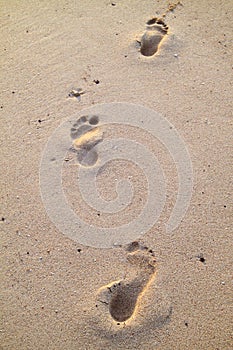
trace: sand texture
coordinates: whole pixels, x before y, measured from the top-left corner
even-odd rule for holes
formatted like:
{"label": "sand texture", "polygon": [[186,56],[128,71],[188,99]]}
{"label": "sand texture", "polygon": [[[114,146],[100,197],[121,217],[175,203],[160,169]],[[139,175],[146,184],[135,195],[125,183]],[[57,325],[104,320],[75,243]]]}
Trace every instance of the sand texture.
{"label": "sand texture", "polygon": [[[1,253],[0,350],[102,350],[107,349],[178,350],[233,350],[232,327],[232,188],[232,1],[192,0],[173,1],[105,0],[91,1],[6,1],[0,0],[1,30],[1,96],[0,100],[1,128]],[[111,156],[104,145],[116,136],[128,140],[124,145],[112,146],[112,152],[125,151],[130,156],[132,142],[142,143],[157,157],[155,163],[143,159],[144,166],[158,172],[158,179],[166,174],[166,197],[162,184],[153,195],[166,202],[158,219],[141,237],[135,237],[138,227],[131,230],[132,238],[129,242],[117,228],[136,218],[146,204],[151,189],[143,172],[132,162],[122,159],[111,162],[111,167],[103,167],[96,178],[100,195],[108,202],[116,198],[115,181],[131,178],[133,188],[117,186],[123,198],[128,200],[131,189],[135,192],[130,205],[119,215],[90,207],[82,198],[77,185],[77,168],[84,169],[83,181],[93,175],[100,161]],[[107,113],[81,114],[84,108],[97,108],[101,104],[119,102],[138,106],[158,113],[170,122],[170,135],[175,136],[174,126],[187,148],[192,165],[192,196],[180,224],[169,234],[165,225],[175,204],[179,181],[188,180],[177,175],[177,168],[166,147],[152,137],[157,127],[153,116],[150,123],[146,113],[142,119],[142,130],[131,125],[114,124],[116,104]],[[41,187],[46,180],[46,170],[40,183],[41,160],[46,145],[56,129],[59,135],[53,143],[54,151],[67,149],[61,174],[63,187],[68,202],[74,213],[90,226],[90,235],[86,245],[84,231],[71,229],[66,217],[59,214],[59,200],[57,219],[70,234],[62,233],[50,217],[41,198]],[[116,230],[116,240],[105,240],[111,247],[98,247],[100,236],[95,235],[95,226]],[[69,133],[70,148],[63,141],[62,129],[57,129],[67,118],[71,118]],[[50,191],[54,184],[48,172],[47,193],[50,201]],[[92,199],[91,181],[86,188],[86,196]],[[59,165],[55,157],[50,159],[50,169]],[[109,125],[102,123],[105,117],[111,121],[111,110],[113,121]],[[153,217],[154,211],[150,210],[145,224]],[[134,121],[133,106],[128,118]],[[145,150],[136,145],[135,153]]]}

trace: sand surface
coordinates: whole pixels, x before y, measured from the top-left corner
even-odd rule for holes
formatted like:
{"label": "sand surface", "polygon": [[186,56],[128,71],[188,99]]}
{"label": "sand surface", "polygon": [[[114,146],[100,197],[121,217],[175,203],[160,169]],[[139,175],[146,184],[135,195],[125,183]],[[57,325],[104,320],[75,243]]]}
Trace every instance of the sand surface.
{"label": "sand surface", "polygon": [[[1,6],[1,242],[1,291],[0,350],[115,349],[194,349],[229,350],[233,348],[232,329],[232,241],[231,196],[232,97],[232,1],[182,0],[173,11],[168,11],[170,3],[163,1],[47,1],[2,1]],[[180,225],[169,235],[165,229],[165,222],[174,203],[172,193],[177,191],[177,171],[161,148],[160,155],[167,172],[169,200],[165,211],[156,224],[134,244],[103,249],[87,246],[71,239],[58,230],[47,214],[41,198],[39,176],[41,157],[49,137],[60,124],[83,109],[101,103],[124,102],[142,105],[163,115],[178,131],[189,151],[193,168],[193,191],[188,209]],[[146,22],[165,13],[165,27],[156,38],[144,30]],[[63,182],[70,201],[75,203],[74,191],[70,191],[72,170],[68,168]],[[135,188],[142,189],[140,194],[143,203],[146,191],[140,178],[135,176]],[[80,96],[68,96],[72,89],[82,89]],[[106,196],[111,189],[108,182],[101,189]],[[90,221],[89,212],[81,207],[83,218]],[[142,56],[139,45],[143,45],[143,52],[152,56]],[[136,215],[136,206],[127,215]],[[160,42],[158,52],[152,46]],[[103,222],[109,225],[108,217],[104,217]],[[147,139],[148,146],[152,141]]]}

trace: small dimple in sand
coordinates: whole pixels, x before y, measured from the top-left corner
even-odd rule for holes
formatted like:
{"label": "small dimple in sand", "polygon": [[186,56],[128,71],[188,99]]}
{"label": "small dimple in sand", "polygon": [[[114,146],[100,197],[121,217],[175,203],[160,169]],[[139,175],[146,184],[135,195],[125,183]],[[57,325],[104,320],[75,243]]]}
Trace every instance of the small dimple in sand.
{"label": "small dimple in sand", "polygon": [[70,135],[73,140],[73,148],[77,156],[77,160],[80,165],[85,166],[94,166],[98,160],[98,154],[95,146],[99,143],[103,141],[103,130],[97,125],[99,122],[99,117],[94,115],[95,116],[83,116],[76,121],[73,125],[70,131]]}
{"label": "small dimple in sand", "polygon": [[113,320],[119,323],[129,321],[137,314],[137,308],[141,299],[149,286],[156,273],[156,263],[154,255],[152,251],[145,247],[141,247],[133,241],[127,248],[128,253],[127,255],[127,259],[137,270],[136,278],[130,279],[125,279],[120,281],[116,281],[104,286],[98,291],[97,300],[102,303],[108,306],[108,310]]}

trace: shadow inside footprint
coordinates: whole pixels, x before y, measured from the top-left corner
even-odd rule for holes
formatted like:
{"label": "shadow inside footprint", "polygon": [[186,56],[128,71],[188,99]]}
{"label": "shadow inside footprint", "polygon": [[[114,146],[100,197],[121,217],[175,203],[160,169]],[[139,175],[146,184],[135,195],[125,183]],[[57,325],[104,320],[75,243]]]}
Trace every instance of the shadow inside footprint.
{"label": "shadow inside footprint", "polygon": [[168,27],[164,22],[162,19],[153,18],[147,22],[147,28],[141,39],[141,47],[140,51],[143,56],[151,56],[155,54],[158,50],[160,44],[164,38],[168,31]]}
{"label": "shadow inside footprint", "polygon": [[118,322],[123,322],[129,319],[133,315],[137,302],[139,296],[143,289],[143,287],[140,281],[135,280],[134,282],[128,283],[119,282],[118,284],[111,287],[111,291],[112,295],[109,306],[109,311],[113,319]]}

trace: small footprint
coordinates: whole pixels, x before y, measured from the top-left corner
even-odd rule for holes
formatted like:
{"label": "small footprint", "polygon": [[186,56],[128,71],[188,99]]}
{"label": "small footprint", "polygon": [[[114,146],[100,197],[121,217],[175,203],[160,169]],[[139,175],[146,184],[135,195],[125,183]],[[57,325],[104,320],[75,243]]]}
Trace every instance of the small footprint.
{"label": "small footprint", "polygon": [[145,292],[156,272],[156,262],[153,251],[145,247],[140,246],[138,242],[132,242],[126,249],[128,253],[127,258],[130,264],[136,268],[137,272],[133,279],[125,279],[120,281],[116,281],[104,287],[100,288],[97,298],[97,301],[107,306],[112,319],[118,323],[125,322],[131,319],[137,312],[137,307],[142,296]]}
{"label": "small footprint", "polygon": [[83,166],[91,166],[95,165],[98,160],[98,153],[94,148],[98,143],[103,141],[103,133],[98,125],[99,121],[99,117],[95,115],[91,116],[83,116],[78,119],[72,126],[70,131],[70,135],[73,140],[73,150],[76,154],[78,163]]}
{"label": "small footprint", "polygon": [[168,32],[168,27],[162,19],[155,18],[151,18],[147,23],[146,30],[142,37],[140,42],[141,46],[140,51],[143,56],[151,56],[155,54],[158,51],[159,47],[165,36]]}

